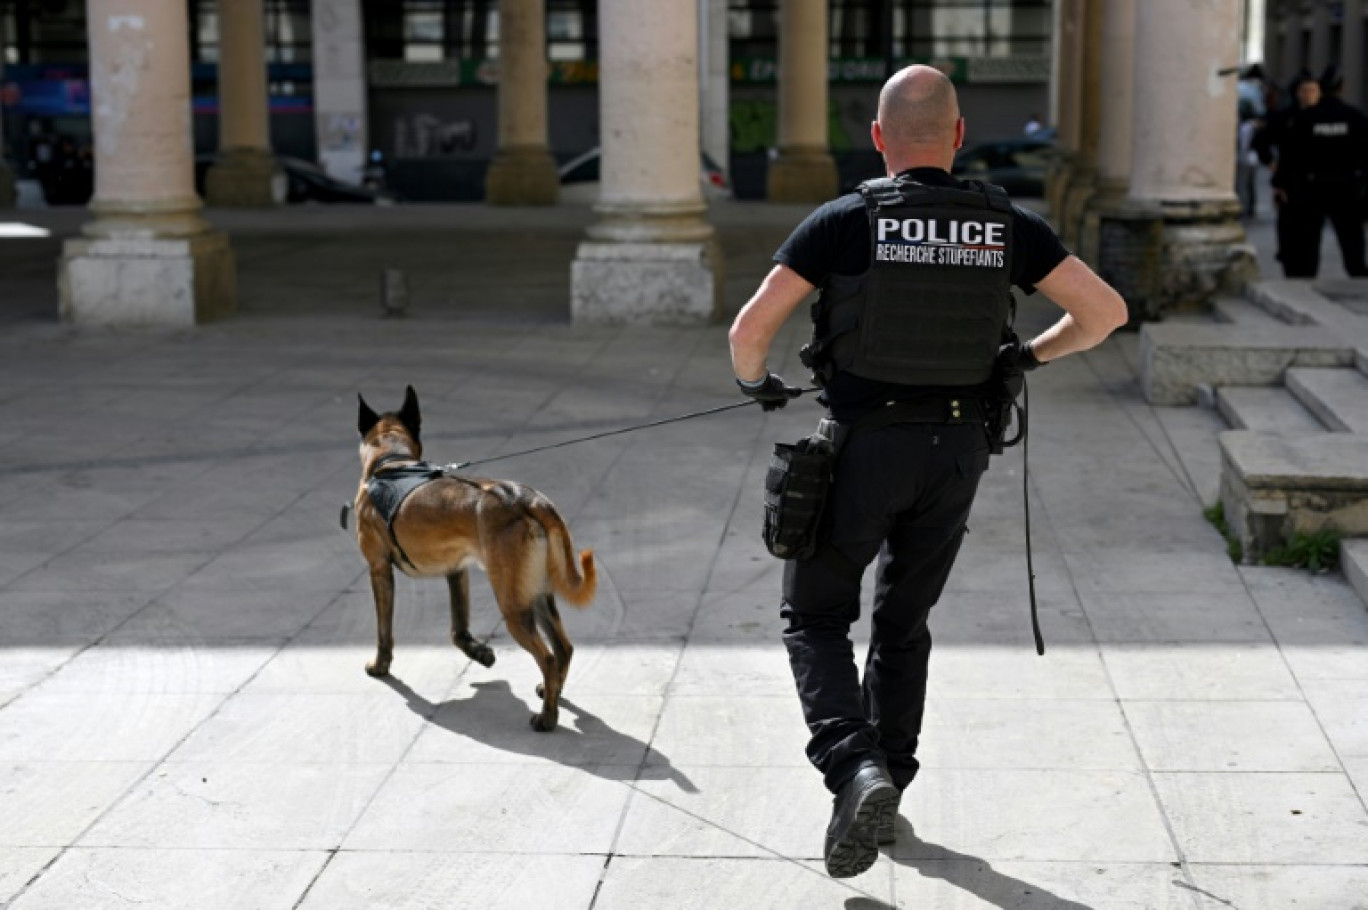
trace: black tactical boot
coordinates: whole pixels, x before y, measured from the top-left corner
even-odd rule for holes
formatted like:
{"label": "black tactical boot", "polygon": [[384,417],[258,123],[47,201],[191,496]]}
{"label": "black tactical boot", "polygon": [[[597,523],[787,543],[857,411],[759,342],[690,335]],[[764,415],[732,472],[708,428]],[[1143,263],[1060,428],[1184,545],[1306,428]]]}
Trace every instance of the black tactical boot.
{"label": "black tactical boot", "polygon": [[878,837],[881,818],[894,813],[900,794],[882,765],[870,763],[862,766],[835,796],[832,817],[827,830],[824,853],[826,870],[832,878],[846,878],[861,874],[873,865],[878,855]]}
{"label": "black tactical boot", "polygon": [[893,844],[896,840],[895,827],[900,803],[901,791],[899,791],[898,797],[885,806],[879,818],[877,836],[877,842],[880,846]]}

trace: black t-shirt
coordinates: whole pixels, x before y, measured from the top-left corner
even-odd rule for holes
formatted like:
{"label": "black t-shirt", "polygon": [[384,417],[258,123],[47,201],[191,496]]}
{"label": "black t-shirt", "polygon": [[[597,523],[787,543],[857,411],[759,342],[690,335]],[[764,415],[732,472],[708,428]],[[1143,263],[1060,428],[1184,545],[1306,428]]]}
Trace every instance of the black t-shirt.
{"label": "black t-shirt", "polygon": [[1355,192],[1357,188],[1349,185],[1368,169],[1368,118],[1356,108],[1335,97],[1327,97],[1315,106],[1294,111],[1286,118],[1277,168],[1271,180],[1272,186],[1292,190],[1304,189],[1313,183],[1328,184],[1327,190],[1332,193]]}
{"label": "black t-shirt", "polygon": [[[774,255],[774,261],[786,266],[820,289],[832,275],[861,275],[870,269],[871,243],[867,210],[860,192],[843,195],[817,208],[799,225]],[[1037,284],[1070,255],[1048,224],[1038,215],[1014,204],[1010,282],[1030,295]],[[987,393],[983,388],[938,388],[901,386],[839,372],[826,384],[825,395],[835,418],[848,421],[887,401],[912,399],[930,394],[975,397]],[[913,168],[899,174],[929,186],[956,187],[961,183],[939,168]]]}

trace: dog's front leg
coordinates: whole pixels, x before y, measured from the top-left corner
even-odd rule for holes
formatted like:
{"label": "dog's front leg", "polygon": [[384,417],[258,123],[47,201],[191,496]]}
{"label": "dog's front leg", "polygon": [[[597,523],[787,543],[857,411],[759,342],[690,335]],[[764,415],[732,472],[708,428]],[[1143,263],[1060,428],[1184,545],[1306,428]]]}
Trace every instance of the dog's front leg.
{"label": "dog's front leg", "polygon": [[492,666],[495,661],[495,654],[488,645],[477,641],[469,632],[469,592],[468,573],[464,570],[459,570],[447,577],[451,601],[451,636],[453,643],[470,658],[486,667]]}
{"label": "dog's front leg", "polygon": [[366,672],[373,677],[382,677],[388,674],[392,659],[393,649],[393,616],[394,582],[392,565],[386,561],[382,566],[371,566],[370,575],[375,604],[377,623],[377,649],[375,659],[366,665]]}

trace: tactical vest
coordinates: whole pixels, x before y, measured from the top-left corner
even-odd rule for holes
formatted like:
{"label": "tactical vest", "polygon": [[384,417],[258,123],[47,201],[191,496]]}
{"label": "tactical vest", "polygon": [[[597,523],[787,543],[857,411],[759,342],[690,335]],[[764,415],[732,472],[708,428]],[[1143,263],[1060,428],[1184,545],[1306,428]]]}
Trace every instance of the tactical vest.
{"label": "tactical vest", "polygon": [[1012,206],[1001,187],[963,180],[958,187],[933,187],[902,177],[869,180],[859,186],[870,222],[871,266],[862,276],[830,276],[813,308],[814,334],[802,357],[821,384],[837,370],[877,381],[916,386],[970,386],[989,381],[1011,305]]}

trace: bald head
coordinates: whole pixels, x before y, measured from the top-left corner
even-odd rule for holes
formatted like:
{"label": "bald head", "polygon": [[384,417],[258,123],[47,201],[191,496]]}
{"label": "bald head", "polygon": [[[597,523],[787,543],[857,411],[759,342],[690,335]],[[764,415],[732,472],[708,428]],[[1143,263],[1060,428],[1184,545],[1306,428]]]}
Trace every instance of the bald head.
{"label": "bald head", "polygon": [[885,148],[886,157],[902,158],[953,155],[958,139],[959,110],[956,92],[949,78],[933,67],[914,64],[894,74],[884,85],[879,97],[877,122]]}

